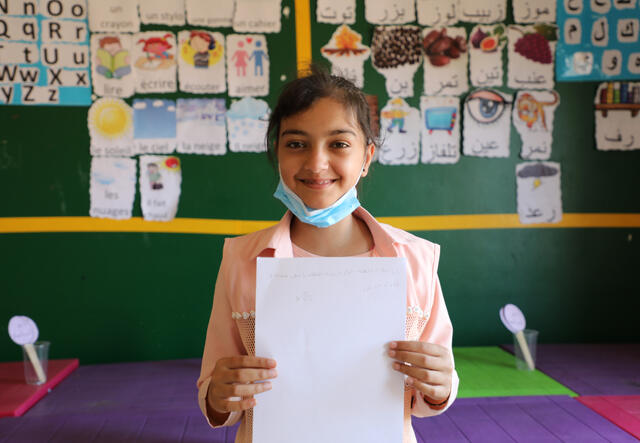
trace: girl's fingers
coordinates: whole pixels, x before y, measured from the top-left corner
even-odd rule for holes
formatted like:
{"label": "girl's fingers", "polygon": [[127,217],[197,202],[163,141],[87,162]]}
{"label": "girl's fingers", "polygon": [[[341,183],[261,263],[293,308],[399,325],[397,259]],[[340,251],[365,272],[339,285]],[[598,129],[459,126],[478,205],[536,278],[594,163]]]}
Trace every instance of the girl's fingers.
{"label": "girl's fingers", "polygon": [[250,356],[236,356],[232,357],[219,359],[216,365],[220,365],[224,369],[259,368],[263,368],[268,369],[276,367],[276,361],[269,358]]}
{"label": "girl's fingers", "polygon": [[256,405],[256,400],[253,398],[247,398],[239,400],[234,400],[224,399],[214,403],[214,408],[219,411],[229,412],[242,411],[252,408]]}
{"label": "girl's fingers", "polygon": [[394,369],[419,381],[430,385],[439,386],[443,386],[448,383],[445,374],[441,372],[413,366],[409,366],[394,362],[393,365]]}
{"label": "girl's fingers", "polygon": [[235,397],[250,397],[272,389],[272,386],[270,382],[266,382],[262,383],[242,384],[221,384],[215,393],[219,396],[224,398]]}
{"label": "girl's fingers", "polygon": [[448,390],[443,386],[434,386],[430,384],[424,383],[418,380],[414,379],[410,379],[411,383],[409,384],[414,387],[434,404],[438,404],[447,399],[448,395]]}
{"label": "girl's fingers", "polygon": [[415,352],[419,353],[426,354],[436,357],[441,357],[448,356],[448,352],[447,348],[437,344],[431,343],[427,343],[419,341],[394,341],[389,344],[389,349],[397,351],[406,351]]}
{"label": "girl's fingers", "polygon": [[219,381],[226,383],[242,383],[246,384],[264,380],[272,379],[277,377],[277,371],[274,369],[232,369],[224,371],[222,373]]}
{"label": "girl's fingers", "polygon": [[400,351],[391,349],[388,354],[396,360],[401,362],[408,363],[414,366],[433,370],[446,372],[451,370],[451,365],[449,359],[421,353],[409,351]]}

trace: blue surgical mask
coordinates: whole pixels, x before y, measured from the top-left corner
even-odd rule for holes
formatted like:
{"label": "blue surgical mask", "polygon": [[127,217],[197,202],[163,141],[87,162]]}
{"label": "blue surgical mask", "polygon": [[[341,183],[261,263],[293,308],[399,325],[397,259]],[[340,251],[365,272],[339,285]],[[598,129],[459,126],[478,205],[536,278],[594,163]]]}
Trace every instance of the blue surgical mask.
{"label": "blue surgical mask", "polygon": [[317,209],[312,209],[305,205],[301,198],[288,188],[280,176],[280,180],[274,195],[279,200],[302,222],[322,228],[330,226],[342,220],[360,206],[355,185],[334,203],[327,208]]}

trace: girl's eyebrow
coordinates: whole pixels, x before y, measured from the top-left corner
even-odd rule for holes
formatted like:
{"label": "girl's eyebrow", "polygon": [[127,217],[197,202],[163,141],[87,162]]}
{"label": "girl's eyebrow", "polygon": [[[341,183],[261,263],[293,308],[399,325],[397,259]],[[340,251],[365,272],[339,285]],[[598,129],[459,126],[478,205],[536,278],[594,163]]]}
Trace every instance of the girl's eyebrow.
{"label": "girl's eyebrow", "polygon": [[[309,134],[303,130],[295,129],[287,129],[282,132],[280,136],[289,135],[299,135],[308,136]],[[331,136],[335,135],[339,135],[347,133],[352,135],[357,136],[356,132],[350,129],[336,129],[326,133]]]}

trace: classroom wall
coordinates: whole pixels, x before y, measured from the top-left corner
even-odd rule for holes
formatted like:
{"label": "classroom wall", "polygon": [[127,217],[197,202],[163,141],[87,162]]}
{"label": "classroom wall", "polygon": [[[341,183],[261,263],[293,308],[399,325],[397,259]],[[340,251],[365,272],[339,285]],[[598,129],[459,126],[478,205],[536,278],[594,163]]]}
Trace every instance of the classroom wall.
{"label": "classroom wall", "polygon": [[[13,314],[29,315],[40,325],[41,338],[52,341],[51,358],[79,357],[82,363],[197,357],[201,354],[224,235],[149,233],[70,233],[0,233],[0,322],[7,322]],[[455,346],[500,344],[511,338],[498,319],[498,309],[508,301],[519,305],[527,316],[528,326],[540,330],[540,342],[631,342],[640,340],[637,316],[640,309],[640,227],[628,228],[528,228],[419,231],[413,233],[442,245],[439,274],[453,326]],[[0,106],[0,187],[3,191],[0,217],[50,217],[89,216],[89,139],[86,122],[87,108],[60,108]],[[520,139],[512,129],[510,157],[506,159],[462,158],[456,165],[374,166],[360,193],[362,204],[376,216],[448,215],[457,214],[512,214],[516,212],[515,167],[519,162]],[[640,213],[640,152],[600,152],[594,147],[593,104],[596,83],[557,83],[562,102],[556,113],[552,161],[561,162],[563,209],[565,213]],[[181,155],[183,178],[178,218],[278,220],[285,208],[271,196],[277,182],[277,175],[263,154],[229,153],[221,157]],[[293,14],[283,21],[282,34],[267,36],[272,58],[271,95],[267,100],[273,107],[283,74],[290,79],[296,69]],[[366,62],[364,92],[378,94],[381,106],[387,101],[383,78]],[[320,60],[319,48],[328,41],[335,26],[312,24],[312,55]],[[20,351],[5,334],[0,340],[0,362],[21,359]],[[364,35],[364,44],[370,44],[372,26],[365,23],[360,1],[356,28]],[[422,67],[416,74],[416,96],[406,101],[417,107],[422,86]],[[138,193],[133,216],[141,216]],[[282,5],[294,8],[293,0],[284,0]]]}

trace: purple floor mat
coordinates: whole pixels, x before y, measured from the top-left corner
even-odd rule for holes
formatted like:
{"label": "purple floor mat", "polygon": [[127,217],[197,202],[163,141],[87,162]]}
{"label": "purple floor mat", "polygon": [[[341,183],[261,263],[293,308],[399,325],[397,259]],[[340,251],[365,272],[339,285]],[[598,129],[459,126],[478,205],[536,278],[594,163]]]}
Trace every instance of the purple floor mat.
{"label": "purple floor mat", "polygon": [[[640,344],[538,344],[536,367],[541,371],[580,395],[640,395]],[[513,345],[503,345],[504,349],[513,352]]]}

